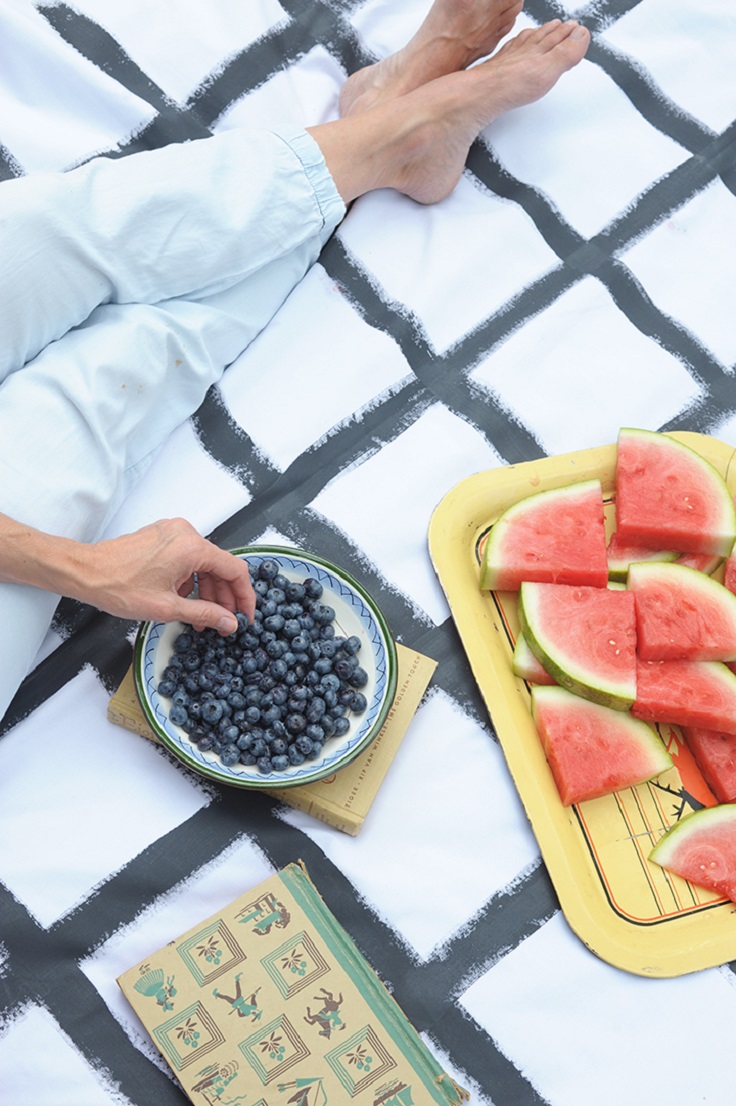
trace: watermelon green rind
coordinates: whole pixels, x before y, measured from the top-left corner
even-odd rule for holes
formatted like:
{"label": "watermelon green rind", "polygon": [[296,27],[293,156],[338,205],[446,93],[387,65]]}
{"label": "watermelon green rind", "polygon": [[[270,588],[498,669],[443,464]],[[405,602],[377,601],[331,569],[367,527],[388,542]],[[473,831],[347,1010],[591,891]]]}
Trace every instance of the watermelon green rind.
{"label": "watermelon green rind", "polygon": [[672,767],[672,759],[657,734],[651,727],[628,714],[585,700],[560,687],[533,687],[532,692],[532,713],[562,804],[568,806],[644,783]]}
{"label": "watermelon green rind", "polygon": [[672,562],[680,555],[676,551],[652,549],[637,545],[629,545],[622,542],[614,531],[609,541],[607,549],[607,555],[609,579],[615,582],[625,582],[631,564],[642,561]]}
{"label": "watermelon green rind", "polygon": [[[559,685],[590,701],[620,711],[629,710],[636,698],[636,671],[633,596],[624,590],[582,588],[524,581],[519,590],[518,614],[522,632],[535,656]],[[550,606],[561,609],[568,625],[562,626],[559,619],[550,616]],[[579,610],[571,600],[580,595],[583,599]]]}
{"label": "watermelon green rind", "polygon": [[706,887],[736,902],[736,804],[723,804],[691,813],[670,827],[648,856],[650,860],[695,884]]}
{"label": "watermelon green rind", "polygon": [[736,539],[736,508],[725,481],[713,466],[696,451],[667,435],[641,429],[623,428],[619,431],[616,482],[617,531],[621,541],[641,544],[656,548],[671,548],[683,552],[694,552],[728,556]]}
{"label": "watermelon green rind", "polygon": [[736,660],[736,596],[717,581],[699,571],[681,564],[663,564],[651,562],[639,562],[630,567],[627,584],[635,599],[637,630],[637,651],[642,660],[670,660],[675,659],[729,661]]}
{"label": "watermelon green rind", "polygon": [[606,587],[607,569],[602,491],[600,480],[588,480],[532,494],[516,502],[502,513],[492,527],[483,551],[480,586],[484,590],[517,590],[523,579],[553,581]]}
{"label": "watermelon green rind", "polygon": [[533,652],[523,634],[519,634],[514,649],[512,660],[512,670],[516,676],[530,683],[539,684],[553,684],[557,682],[545,669]]}

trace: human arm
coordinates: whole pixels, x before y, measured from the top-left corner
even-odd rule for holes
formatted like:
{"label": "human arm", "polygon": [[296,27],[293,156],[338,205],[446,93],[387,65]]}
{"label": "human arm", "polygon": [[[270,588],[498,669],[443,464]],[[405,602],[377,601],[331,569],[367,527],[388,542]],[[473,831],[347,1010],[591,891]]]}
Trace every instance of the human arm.
{"label": "human arm", "polygon": [[[108,613],[126,618],[189,622],[198,629],[212,627],[225,636],[236,629],[235,611],[242,611],[252,620],[256,599],[245,562],[204,539],[183,519],[160,520],[131,534],[95,543],[82,543],[44,533],[0,514],[0,581],[30,585],[91,604]],[[199,599],[188,599],[197,573]]]}

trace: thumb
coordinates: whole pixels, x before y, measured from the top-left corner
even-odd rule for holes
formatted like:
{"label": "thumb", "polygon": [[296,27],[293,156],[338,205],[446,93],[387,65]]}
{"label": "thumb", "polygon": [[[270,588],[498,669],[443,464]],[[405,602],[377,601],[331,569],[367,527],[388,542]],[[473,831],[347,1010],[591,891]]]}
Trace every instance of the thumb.
{"label": "thumb", "polygon": [[212,628],[225,637],[233,633],[238,629],[238,622],[235,614],[216,603],[197,599],[180,599],[178,606],[180,613],[176,616],[182,621],[187,622],[200,631],[206,628]]}

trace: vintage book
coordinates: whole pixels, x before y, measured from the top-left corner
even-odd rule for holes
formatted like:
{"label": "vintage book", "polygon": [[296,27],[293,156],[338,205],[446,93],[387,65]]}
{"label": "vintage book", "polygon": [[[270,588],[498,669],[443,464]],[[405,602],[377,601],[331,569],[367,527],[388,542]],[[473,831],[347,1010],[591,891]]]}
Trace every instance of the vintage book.
{"label": "vintage book", "polygon": [[252,1106],[335,1106],[349,1102],[359,1106],[451,1106],[469,1098],[441,1068],[389,993],[320,897],[301,864],[291,864],[120,976],[117,983],[191,1101],[198,1106],[243,1103]]}
{"label": "vintage book", "polygon": [[[397,642],[398,677],[395,698],[387,719],[374,742],[352,762],[335,773],[319,781],[294,788],[270,788],[267,792],[287,804],[354,836],[358,834],[436,667],[437,662]],[[131,666],[120,686],[109,702],[107,714],[109,720],[153,741],[159,741],[143,714],[138,698]]]}

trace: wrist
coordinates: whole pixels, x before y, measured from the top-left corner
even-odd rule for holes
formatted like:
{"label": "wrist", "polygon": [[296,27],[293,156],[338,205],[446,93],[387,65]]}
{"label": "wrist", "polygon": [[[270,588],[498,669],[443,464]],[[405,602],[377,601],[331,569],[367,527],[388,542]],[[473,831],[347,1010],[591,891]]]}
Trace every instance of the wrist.
{"label": "wrist", "polygon": [[44,533],[24,524],[3,519],[2,529],[2,554],[0,558],[0,581],[30,585],[64,596],[79,598],[90,581],[92,562],[90,554],[93,547],[65,538]]}

